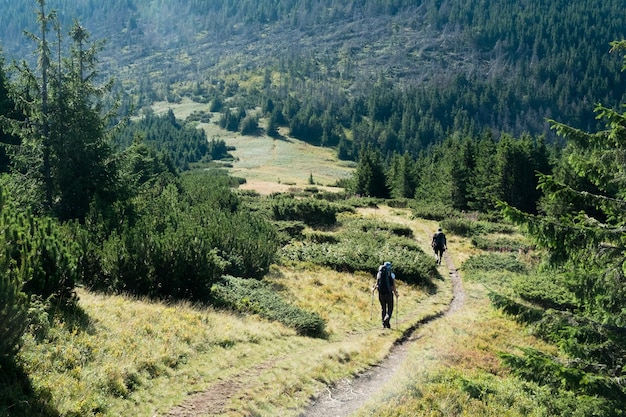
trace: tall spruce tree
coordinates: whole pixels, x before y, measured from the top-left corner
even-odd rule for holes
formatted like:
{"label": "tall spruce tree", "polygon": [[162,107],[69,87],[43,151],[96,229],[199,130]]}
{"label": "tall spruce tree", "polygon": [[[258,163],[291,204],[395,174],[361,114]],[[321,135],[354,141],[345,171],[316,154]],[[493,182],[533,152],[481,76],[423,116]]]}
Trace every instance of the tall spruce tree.
{"label": "tall spruce tree", "polygon": [[387,185],[392,198],[413,198],[415,193],[416,183],[415,163],[412,157],[406,152],[402,155],[398,154],[394,154],[391,161],[390,167],[387,174]]}
{"label": "tall spruce tree", "polygon": [[8,120],[18,120],[19,118],[16,112],[16,107],[9,90],[10,84],[5,70],[3,53],[0,47],[0,173],[9,171],[10,160],[9,156],[13,148],[19,144],[19,138],[13,134],[9,124],[5,122]]}
{"label": "tall spruce tree", "polygon": [[[568,389],[583,406],[592,404],[595,413],[610,416],[621,416],[626,397],[624,361],[626,356],[626,209],[626,114],[600,105],[596,107],[597,118],[604,123],[605,129],[592,133],[551,120],[551,126],[568,141],[553,174],[541,175],[539,185],[544,194],[539,206],[539,215],[533,215],[508,205],[504,205],[504,214],[525,226],[541,248],[545,249],[548,255],[546,279],[571,295],[571,302],[547,310],[545,303],[537,303],[533,308],[538,334],[554,341],[571,360],[561,363],[548,356],[529,350],[524,353],[526,358],[504,358],[522,375],[549,385],[551,379],[543,377],[557,370],[562,377],[555,381],[558,390]],[[613,50],[623,50],[626,46],[626,41],[613,43]],[[549,300],[557,295],[548,293],[538,296]],[[527,307],[518,306],[516,311],[528,311]]]}
{"label": "tall spruce tree", "polygon": [[358,163],[354,177],[354,193],[370,197],[389,198],[389,192],[387,185],[381,152],[368,145],[360,151]]}
{"label": "tall spruce tree", "polygon": [[[102,97],[111,90],[112,82],[100,86],[96,85],[96,74],[97,54],[101,48],[101,43],[89,43],[89,33],[75,21],[70,33],[72,43],[67,57],[61,57],[63,39],[55,11],[46,15],[46,0],[37,0],[39,7],[37,14],[41,32],[39,36],[29,35],[38,45],[38,72],[32,70],[25,61],[17,67],[19,76],[14,88],[15,100],[26,121],[13,120],[13,129],[21,140],[20,150],[15,156],[13,161],[15,168],[11,182],[12,194],[21,196],[22,204],[32,207],[38,212],[52,213],[63,220],[72,219],[84,220],[94,196],[111,198],[115,181],[115,169],[110,163],[112,153],[107,142],[106,126],[108,120],[103,108]],[[53,59],[48,38],[50,29],[55,27],[57,36],[57,60]]]}

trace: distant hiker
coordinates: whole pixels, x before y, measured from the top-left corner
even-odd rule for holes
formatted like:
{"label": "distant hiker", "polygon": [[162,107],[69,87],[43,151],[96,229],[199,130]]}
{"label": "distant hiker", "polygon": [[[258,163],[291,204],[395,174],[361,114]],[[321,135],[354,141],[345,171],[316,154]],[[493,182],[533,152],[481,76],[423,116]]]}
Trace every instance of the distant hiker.
{"label": "distant hiker", "polygon": [[437,264],[440,265],[444,251],[447,249],[447,243],[445,234],[443,232],[441,226],[434,234],[432,238],[432,242],[431,244],[436,256],[437,260]]}
{"label": "distant hiker", "polygon": [[394,300],[393,295],[398,296],[398,292],[395,285],[395,275],[392,271],[392,266],[390,262],[383,262],[385,263],[379,266],[375,285],[372,289],[372,295],[377,288],[379,295],[379,300],[381,307],[381,315],[383,327],[387,328],[391,328],[390,322],[394,306]]}

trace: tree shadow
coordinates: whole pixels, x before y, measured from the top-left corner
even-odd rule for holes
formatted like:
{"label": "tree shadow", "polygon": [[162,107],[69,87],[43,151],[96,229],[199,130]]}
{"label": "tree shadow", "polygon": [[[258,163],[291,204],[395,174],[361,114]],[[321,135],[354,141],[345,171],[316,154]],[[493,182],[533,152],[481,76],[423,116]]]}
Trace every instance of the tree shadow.
{"label": "tree shadow", "polygon": [[49,417],[59,417],[60,413],[55,408],[52,403],[52,396],[50,390],[35,390],[29,377],[23,368],[11,359],[0,360],[0,416],[7,417],[22,417],[26,416]]}

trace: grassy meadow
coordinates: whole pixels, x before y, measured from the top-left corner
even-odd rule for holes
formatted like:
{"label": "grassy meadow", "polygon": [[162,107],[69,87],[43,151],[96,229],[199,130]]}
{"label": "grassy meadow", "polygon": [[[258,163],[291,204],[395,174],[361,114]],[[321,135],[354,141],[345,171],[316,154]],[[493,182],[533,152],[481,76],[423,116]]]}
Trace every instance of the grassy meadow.
{"label": "grassy meadow", "polygon": [[166,303],[128,297],[96,294],[84,289],[80,290],[80,314],[68,325],[56,320],[44,343],[28,337],[20,355],[36,391],[48,393],[52,406],[63,416],[116,415],[150,416],[167,414],[168,410],[185,401],[189,394],[215,389],[226,381],[232,381],[234,394],[219,414],[233,416],[256,415],[293,415],[325,384],[357,373],[382,359],[395,340],[416,321],[445,308],[449,294],[443,281],[438,295],[427,295],[417,287],[401,286],[401,315],[396,329],[384,332],[379,323],[377,306],[372,310],[370,287],[373,281],[370,275],[337,273],[326,269],[301,266],[274,270],[266,279],[275,285],[283,296],[299,306],[318,313],[328,322],[328,338],[299,337],[294,330],[256,316],[247,316],[185,303]]}
{"label": "grassy meadow", "polygon": [[[81,287],[78,306],[73,316],[53,319],[44,339],[37,339],[35,330],[26,336],[19,358],[39,401],[57,411],[59,416],[180,416],[195,408],[194,415],[255,416],[295,416],[328,384],[356,375],[385,358],[393,344],[418,322],[446,311],[453,296],[446,266],[438,266],[439,277],[428,290],[404,283],[399,275],[398,319],[393,319],[391,331],[380,327],[378,302],[371,297],[374,273],[339,272],[307,262],[294,262],[281,266],[275,265],[264,279],[286,301],[322,317],[326,323],[326,337],[306,337],[281,324],[254,314],[244,314],[181,302],[170,303],[119,295],[102,295]],[[501,351],[515,351],[517,346],[537,346],[550,351],[518,325],[490,307],[487,288],[506,286],[513,273],[499,271],[488,273],[459,270],[467,293],[462,309],[421,326],[411,345],[407,362],[394,380],[356,415],[401,416],[496,416],[549,415],[545,409],[533,409],[532,395],[548,395],[537,387],[532,387],[510,375],[497,356]],[[339,164],[330,150],[315,148],[294,140],[243,136],[222,131],[212,124],[202,126],[210,137],[220,137],[237,150],[231,172],[248,180],[244,186],[265,194],[308,186],[311,175],[316,185],[327,188],[350,175],[351,167]],[[358,209],[354,215],[410,228],[415,242],[430,257],[430,237],[439,222],[414,218],[409,210],[383,206]],[[458,268],[470,258],[487,254],[467,237],[448,234],[448,248]],[[180,118],[198,109],[198,104],[184,103],[171,106]]]}
{"label": "grassy meadow", "polygon": [[[239,188],[253,190],[264,195],[279,192],[300,191],[308,187],[315,187],[321,190],[337,191],[336,182],[350,177],[355,167],[354,163],[339,160],[332,149],[313,146],[302,141],[284,135],[279,138],[272,138],[266,135],[244,136],[236,132],[231,132],[221,129],[217,124],[220,113],[211,113],[211,123],[200,123],[198,127],[205,130],[208,138],[224,140],[227,146],[235,148],[231,153],[235,157],[229,170],[232,176],[246,178],[246,183]],[[184,119],[194,112],[201,111],[208,111],[208,105],[194,102],[188,99],[184,99],[179,103],[158,102],[153,105],[154,114],[162,114],[172,109],[177,118]],[[266,120],[260,119],[259,123],[262,127]],[[286,134],[284,127],[280,132]]]}

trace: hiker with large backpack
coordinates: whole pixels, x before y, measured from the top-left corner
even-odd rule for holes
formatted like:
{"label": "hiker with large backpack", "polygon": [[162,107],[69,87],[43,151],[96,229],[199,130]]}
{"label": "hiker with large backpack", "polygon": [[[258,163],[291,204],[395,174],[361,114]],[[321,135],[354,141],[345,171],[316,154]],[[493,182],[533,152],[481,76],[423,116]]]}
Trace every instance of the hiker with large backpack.
{"label": "hiker with large backpack", "polygon": [[392,266],[390,262],[383,262],[385,263],[379,266],[376,278],[376,283],[372,289],[372,296],[375,290],[378,290],[379,300],[381,307],[381,313],[382,323],[384,328],[391,328],[390,322],[394,306],[394,293],[397,299],[398,293],[395,283],[395,275],[392,271]]}
{"label": "hiker with large backpack", "polygon": [[445,234],[443,232],[440,226],[437,231],[433,235],[431,244],[436,256],[437,264],[440,265],[442,260],[443,254],[447,248],[447,243]]}

